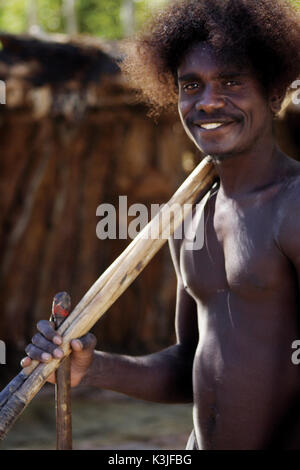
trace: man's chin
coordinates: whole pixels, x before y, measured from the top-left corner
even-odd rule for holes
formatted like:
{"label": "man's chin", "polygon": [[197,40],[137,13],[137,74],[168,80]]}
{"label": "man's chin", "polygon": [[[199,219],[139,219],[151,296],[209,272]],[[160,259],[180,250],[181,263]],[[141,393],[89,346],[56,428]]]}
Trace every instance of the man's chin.
{"label": "man's chin", "polygon": [[213,159],[218,160],[224,160],[234,156],[234,155],[238,153],[238,149],[233,146],[234,147],[229,147],[221,146],[223,147],[217,146],[208,146],[204,145],[204,146],[196,144],[199,150],[206,156],[208,155],[212,157]]}

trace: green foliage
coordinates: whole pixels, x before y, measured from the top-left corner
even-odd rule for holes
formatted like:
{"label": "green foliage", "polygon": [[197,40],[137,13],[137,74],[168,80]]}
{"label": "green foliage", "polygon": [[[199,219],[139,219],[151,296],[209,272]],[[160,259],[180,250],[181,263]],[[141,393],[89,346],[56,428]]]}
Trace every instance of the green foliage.
{"label": "green foliage", "polygon": [[80,32],[103,37],[110,39],[118,39],[122,37],[122,29],[120,19],[120,10],[121,0],[78,0],[77,5],[77,19]]}
{"label": "green foliage", "polygon": [[[123,31],[120,16],[120,8],[123,0],[76,0],[76,11],[79,33],[88,34],[103,37],[109,39],[120,39],[123,35]],[[28,0],[0,0],[0,30],[7,31],[13,33],[21,33],[26,31],[28,27]],[[65,32],[65,20],[63,16],[62,9],[63,0],[36,0],[38,23],[43,30],[50,33],[57,32]],[[169,0],[134,0],[136,30],[140,29],[154,9],[166,3]],[[289,0],[296,6],[300,7],[300,0]]]}
{"label": "green foliage", "polygon": [[25,30],[26,28],[25,0],[0,0],[0,30],[5,30],[14,33],[19,33]]}
{"label": "green foliage", "polygon": [[38,19],[39,25],[45,31],[50,33],[53,32],[64,32],[64,24],[62,12],[62,0],[37,0]]}
{"label": "green foliage", "polygon": [[160,7],[168,1],[166,0],[135,0],[135,16],[136,26],[139,30],[142,26],[156,9]]}
{"label": "green foliage", "polygon": [[[78,0],[77,5],[77,17],[79,24],[79,29],[81,32],[104,37],[111,39],[119,39],[123,37],[123,31],[120,18],[120,11],[122,0]],[[134,0],[136,29],[140,29],[140,28],[151,13],[153,9],[161,5],[167,1],[165,0]]]}

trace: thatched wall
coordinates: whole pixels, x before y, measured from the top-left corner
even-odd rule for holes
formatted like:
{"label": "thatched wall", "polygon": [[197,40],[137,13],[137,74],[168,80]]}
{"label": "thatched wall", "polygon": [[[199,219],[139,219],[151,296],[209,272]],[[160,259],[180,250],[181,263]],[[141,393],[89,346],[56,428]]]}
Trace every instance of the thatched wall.
{"label": "thatched wall", "polygon": [[[62,290],[70,292],[74,306],[97,278],[125,248],[130,240],[99,240],[96,236],[96,208],[102,203],[111,203],[118,207],[118,195],[128,196],[128,205],[135,203],[163,203],[169,198],[200,158],[193,146],[186,137],[176,116],[164,115],[156,123],[146,115],[146,108],[135,103],[132,89],[124,83],[115,60],[118,55],[117,44],[91,45],[86,38],[72,43],[40,41],[26,37],[0,36],[4,48],[0,52],[0,79],[5,80],[7,89],[7,104],[0,106],[0,297],[1,303],[0,326],[0,339],[6,341],[10,349],[21,352],[31,337],[37,320],[49,317],[53,294]],[[139,353],[152,351],[170,344],[174,336],[175,277],[166,246],[93,330],[99,338],[98,347],[122,352]],[[296,157],[297,149],[294,139],[283,125],[281,132],[287,147]]]}
{"label": "thatched wall", "polygon": [[[7,105],[0,107],[1,214],[1,293],[0,338],[21,351],[32,335],[36,321],[49,316],[53,294],[62,290],[70,292],[74,306],[103,271],[124,249],[130,240],[99,240],[96,236],[96,226],[100,219],[96,217],[96,208],[102,203],[111,203],[118,207],[118,195],[128,196],[128,205],[138,202],[148,204],[165,202],[187,175],[181,165],[184,153],[190,164],[190,156],[186,153],[191,147],[175,117],[164,116],[156,123],[146,115],[146,108],[134,103],[133,91],[126,87],[112,58],[95,48],[35,41],[24,38],[2,37],[4,48],[0,56],[0,78],[5,80],[7,85]],[[150,265],[95,328],[100,347],[127,352],[141,352],[153,350],[168,344],[172,339],[175,295],[175,279],[167,247],[153,259]]]}

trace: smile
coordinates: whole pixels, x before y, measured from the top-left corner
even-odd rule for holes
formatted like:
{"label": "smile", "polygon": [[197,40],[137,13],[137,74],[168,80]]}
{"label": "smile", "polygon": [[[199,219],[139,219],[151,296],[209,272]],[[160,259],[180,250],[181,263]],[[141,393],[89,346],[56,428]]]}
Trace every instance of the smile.
{"label": "smile", "polygon": [[201,128],[201,129],[208,130],[215,130],[233,123],[233,121],[229,121],[231,122],[214,122],[197,124],[197,126]]}
{"label": "smile", "polygon": [[219,128],[222,124],[223,123],[206,123],[208,124],[204,124],[200,125],[200,127],[208,130]]}

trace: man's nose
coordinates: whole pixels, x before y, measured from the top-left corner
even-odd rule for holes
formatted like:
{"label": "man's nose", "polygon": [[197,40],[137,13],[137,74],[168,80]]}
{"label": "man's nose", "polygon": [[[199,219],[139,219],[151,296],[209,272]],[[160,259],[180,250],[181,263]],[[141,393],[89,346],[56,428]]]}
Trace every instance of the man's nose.
{"label": "man's nose", "polygon": [[207,113],[212,113],[216,110],[222,109],[225,105],[225,101],[221,94],[211,86],[207,86],[203,91],[196,104],[196,109],[199,111],[203,111]]}

